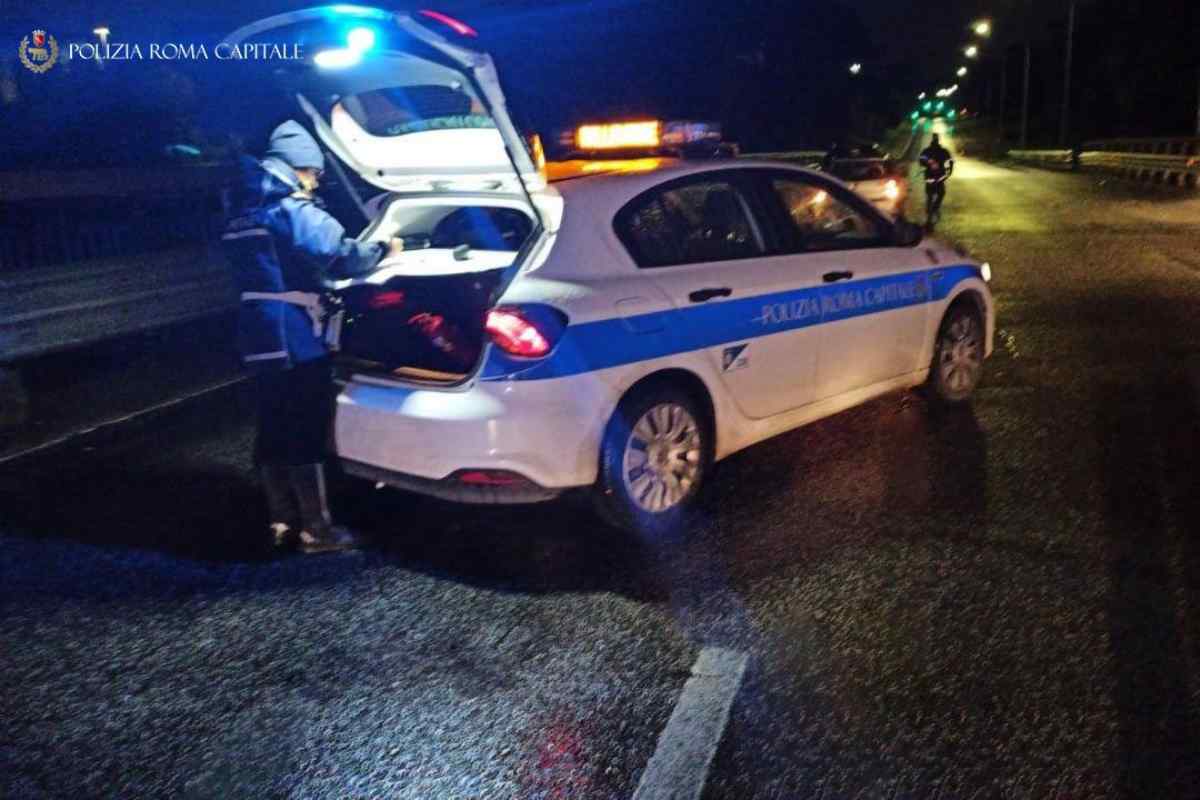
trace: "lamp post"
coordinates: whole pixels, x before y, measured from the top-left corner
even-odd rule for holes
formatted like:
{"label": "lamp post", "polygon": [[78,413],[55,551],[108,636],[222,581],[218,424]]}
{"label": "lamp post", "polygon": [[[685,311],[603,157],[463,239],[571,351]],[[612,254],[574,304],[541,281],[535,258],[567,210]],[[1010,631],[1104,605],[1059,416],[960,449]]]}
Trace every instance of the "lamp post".
{"label": "lamp post", "polygon": [[1031,36],[1030,32],[1031,0],[1025,0],[1023,25],[1024,35],[1024,61],[1021,124],[1020,142],[1022,148],[1026,148],[1028,144],[1029,99],[1031,71]]}
{"label": "lamp post", "polygon": [[1064,73],[1063,102],[1060,119],[1059,140],[1059,147],[1066,147],[1068,136],[1073,46],[1076,17],[1076,0],[1070,0],[1069,9]]}
{"label": "lamp post", "polygon": [[1029,92],[1030,88],[1031,58],[1031,45],[1027,39],[1024,45],[1023,94],[1021,116],[1020,144],[1023,149],[1027,147],[1028,143]]}

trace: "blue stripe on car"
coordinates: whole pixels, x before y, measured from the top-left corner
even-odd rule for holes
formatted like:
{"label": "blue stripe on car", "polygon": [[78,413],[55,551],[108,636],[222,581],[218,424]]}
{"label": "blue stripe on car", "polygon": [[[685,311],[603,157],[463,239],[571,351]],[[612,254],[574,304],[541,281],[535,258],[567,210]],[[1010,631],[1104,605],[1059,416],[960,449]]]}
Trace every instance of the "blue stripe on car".
{"label": "blue stripe on car", "polygon": [[[568,326],[551,355],[533,362],[509,356],[492,346],[480,376],[482,380],[534,380],[564,377],[809,327],[945,299],[962,280],[981,277],[979,266],[959,265],[775,293],[654,312],[631,318],[618,317]],[[662,333],[638,335],[633,330],[658,330]]]}

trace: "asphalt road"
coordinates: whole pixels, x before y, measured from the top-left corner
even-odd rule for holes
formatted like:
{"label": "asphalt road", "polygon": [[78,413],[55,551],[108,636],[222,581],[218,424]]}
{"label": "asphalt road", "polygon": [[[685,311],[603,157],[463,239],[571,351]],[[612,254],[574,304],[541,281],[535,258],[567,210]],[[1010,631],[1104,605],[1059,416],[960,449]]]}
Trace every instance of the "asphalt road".
{"label": "asphalt road", "polygon": [[[348,491],[338,497],[341,515],[376,536],[378,548],[347,556],[273,559],[260,539],[264,515],[249,467],[246,389],[237,386],[0,466],[0,797],[617,798],[663,796],[718,798],[1179,798],[1200,796],[1200,421],[1200,200],[1101,185],[1094,177],[1008,169],[963,159],[951,184],[941,233],[991,261],[1000,316],[998,347],[973,410],[938,416],[916,394],[896,394],[738,454],[721,465],[692,530],[674,541],[644,541],[607,530],[577,501],[517,509],[465,509],[387,491]],[[704,738],[717,750],[709,772],[686,769],[673,793],[638,782],[664,765],[663,750]],[[738,672],[710,673],[701,652],[738,655]]]}

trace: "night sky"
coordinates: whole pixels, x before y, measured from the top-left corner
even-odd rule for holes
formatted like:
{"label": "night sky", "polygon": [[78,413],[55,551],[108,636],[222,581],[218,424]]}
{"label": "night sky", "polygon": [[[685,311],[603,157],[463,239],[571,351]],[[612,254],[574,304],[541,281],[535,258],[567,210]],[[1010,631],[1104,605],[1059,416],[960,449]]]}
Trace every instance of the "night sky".
{"label": "night sky", "polygon": [[[1032,126],[1035,139],[1052,137],[1060,105],[1066,0],[933,0],[908,4],[885,0],[745,0],[737,3],[708,0],[596,0],[587,3],[562,0],[439,0],[433,7],[461,16],[481,31],[480,45],[495,56],[518,124],[541,131],[590,119],[636,116],[719,119],[742,144],[765,149],[819,145],[847,134],[875,136],[911,111],[916,93],[952,83],[974,18],[992,17],[995,31],[963,87],[960,103],[996,112],[1003,64],[1008,67],[1006,116],[1012,120],[1019,102],[1021,43],[1027,30],[1033,44]],[[1080,136],[1185,133],[1194,120],[1199,3],[1192,0],[1080,0],[1074,113]],[[86,38],[97,23],[107,23],[116,39],[215,41],[237,25],[273,13],[314,4],[303,0],[92,0],[59,0],[53,3],[1,0],[0,35],[14,43],[35,26],[67,38]],[[128,93],[112,92],[132,109],[156,94],[170,97],[175,112],[189,118],[178,126],[210,127],[217,123],[208,104],[214,93],[154,89],[149,73],[127,66]],[[103,109],[87,109],[94,97],[53,100],[50,80],[33,85],[17,66],[29,119],[43,119],[66,142],[75,135],[62,108],[78,109],[77,117],[103,118]],[[20,134],[21,115],[5,114],[8,135]],[[863,75],[852,80],[847,68],[853,60],[864,63]],[[1148,18],[1170,23],[1147,25]]]}

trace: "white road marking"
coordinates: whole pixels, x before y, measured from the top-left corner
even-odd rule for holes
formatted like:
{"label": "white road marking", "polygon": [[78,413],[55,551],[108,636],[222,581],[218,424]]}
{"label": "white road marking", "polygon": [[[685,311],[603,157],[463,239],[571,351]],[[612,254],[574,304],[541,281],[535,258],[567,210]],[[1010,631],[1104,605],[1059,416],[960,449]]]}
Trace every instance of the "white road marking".
{"label": "white road marking", "polygon": [[241,375],[190,393],[120,417],[112,418],[88,427],[75,430],[61,436],[14,453],[0,456],[0,466],[24,457],[62,445],[78,437],[87,435],[105,428],[130,422],[140,417],[179,405],[206,394],[218,391],[248,380],[247,375]]}
{"label": "white road marking", "polygon": [[655,751],[644,771],[632,800],[699,800],[706,782],[711,763],[726,726],[733,701],[740,687],[748,659],[747,654],[729,649],[710,647],[701,650],[666,727],[660,735]]}

